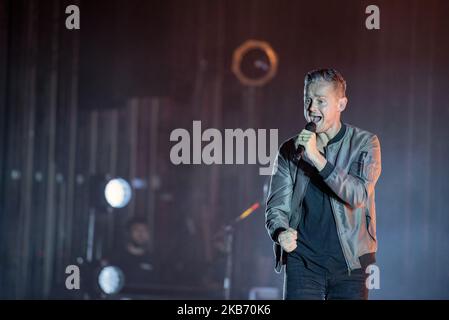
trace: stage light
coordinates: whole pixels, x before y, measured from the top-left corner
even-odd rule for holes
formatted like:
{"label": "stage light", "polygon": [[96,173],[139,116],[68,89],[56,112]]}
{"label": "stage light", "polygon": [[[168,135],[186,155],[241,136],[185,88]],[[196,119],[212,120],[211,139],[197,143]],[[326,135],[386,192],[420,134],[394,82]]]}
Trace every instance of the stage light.
{"label": "stage light", "polygon": [[277,72],[278,66],[278,58],[276,53],[273,49],[270,44],[264,41],[254,40],[248,40],[235,50],[233,55],[232,70],[241,83],[245,85],[259,87],[263,86],[273,79]]}
{"label": "stage light", "polygon": [[107,183],[104,191],[104,195],[109,205],[114,208],[122,208],[126,206],[129,202],[131,200],[132,192],[130,184],[125,180],[121,178],[117,178],[111,180]]}
{"label": "stage light", "polygon": [[111,295],[116,294],[120,292],[124,285],[125,278],[123,273],[121,269],[115,266],[107,266],[100,270],[98,277],[98,283],[102,291],[106,294]]}

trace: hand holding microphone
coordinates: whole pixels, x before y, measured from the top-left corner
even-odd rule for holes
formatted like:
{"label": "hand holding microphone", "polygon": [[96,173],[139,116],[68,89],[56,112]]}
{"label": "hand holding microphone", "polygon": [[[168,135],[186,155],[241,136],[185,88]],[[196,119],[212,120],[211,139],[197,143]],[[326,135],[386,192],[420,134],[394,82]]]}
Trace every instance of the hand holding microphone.
{"label": "hand holding microphone", "polygon": [[304,151],[307,156],[307,158],[311,161],[318,171],[320,171],[326,166],[327,160],[322,156],[317,147],[316,130],[316,124],[313,122],[309,122],[306,126],[301,132],[297,138],[297,142],[298,146],[296,157],[298,159],[304,156]]}
{"label": "hand holding microphone", "polygon": [[316,129],[316,125],[314,122],[310,122],[306,124],[305,129],[303,129],[297,138],[296,142],[298,146],[297,149],[297,153],[296,155],[297,159],[298,159],[303,156],[304,150],[309,156],[311,148],[312,149],[316,149],[317,151],[316,142],[316,134],[315,136]]}

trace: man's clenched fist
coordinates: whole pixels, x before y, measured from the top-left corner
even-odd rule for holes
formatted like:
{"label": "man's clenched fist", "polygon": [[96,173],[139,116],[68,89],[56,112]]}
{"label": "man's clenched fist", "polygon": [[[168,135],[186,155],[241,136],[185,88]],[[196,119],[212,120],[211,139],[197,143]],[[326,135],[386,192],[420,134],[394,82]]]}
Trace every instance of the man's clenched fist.
{"label": "man's clenched fist", "polygon": [[290,229],[281,232],[278,237],[278,241],[284,251],[288,252],[288,253],[294,250],[297,246],[297,231],[292,228],[288,228]]}

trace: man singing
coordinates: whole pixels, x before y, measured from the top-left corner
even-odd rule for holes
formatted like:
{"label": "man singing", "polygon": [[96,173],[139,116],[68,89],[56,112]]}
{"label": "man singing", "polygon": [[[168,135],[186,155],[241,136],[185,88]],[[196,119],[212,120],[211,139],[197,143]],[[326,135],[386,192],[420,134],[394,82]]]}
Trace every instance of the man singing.
{"label": "man singing", "polygon": [[375,262],[375,253],[377,249],[375,201],[375,185],[381,173],[381,157],[380,144],[377,136],[359,128],[341,122],[341,113],[345,110],[348,100],[346,96],[346,82],[338,71],[331,69],[321,69],[309,72],[305,77],[304,94],[304,114],[306,121],[316,123],[316,132],[304,129],[297,135],[284,142],[278,152],[271,180],[266,209],[266,227],[274,243],[276,262],[276,271],[280,272],[282,265],[286,265],[284,283],[284,299],[368,299],[368,289],[365,283],[367,276],[366,267]]}

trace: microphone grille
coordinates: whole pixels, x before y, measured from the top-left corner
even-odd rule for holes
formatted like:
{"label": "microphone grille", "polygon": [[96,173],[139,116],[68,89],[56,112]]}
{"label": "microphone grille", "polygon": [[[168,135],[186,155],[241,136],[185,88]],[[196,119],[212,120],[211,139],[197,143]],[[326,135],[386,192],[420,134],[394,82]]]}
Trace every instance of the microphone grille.
{"label": "microphone grille", "polygon": [[310,122],[306,124],[305,129],[312,132],[316,132],[316,124],[314,122]]}

